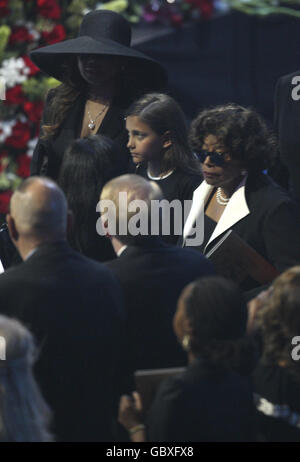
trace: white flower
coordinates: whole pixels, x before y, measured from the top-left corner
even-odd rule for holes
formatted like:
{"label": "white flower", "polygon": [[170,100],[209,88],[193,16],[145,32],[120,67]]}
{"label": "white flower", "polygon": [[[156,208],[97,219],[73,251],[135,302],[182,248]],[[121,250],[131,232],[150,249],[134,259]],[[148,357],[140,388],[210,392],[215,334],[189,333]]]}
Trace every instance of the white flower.
{"label": "white flower", "polygon": [[10,121],[3,121],[1,122],[0,131],[0,143],[4,143],[7,137],[11,136],[13,127],[15,123],[16,122],[12,120]]}
{"label": "white flower", "polygon": [[32,35],[32,39],[35,41],[37,41],[40,39],[41,35],[36,29],[34,23],[29,21],[18,20],[17,22],[16,20],[16,26],[22,26],[27,28],[28,32]]}
{"label": "white flower", "polygon": [[18,84],[20,84],[27,80],[27,74],[31,71],[26,65],[22,58],[11,58],[3,60],[2,65],[0,69],[0,74],[4,79],[8,88],[11,88]]}
{"label": "white flower", "polygon": [[33,152],[38,141],[38,137],[34,138],[30,140],[29,141],[27,147],[28,145],[27,155],[32,158]]}

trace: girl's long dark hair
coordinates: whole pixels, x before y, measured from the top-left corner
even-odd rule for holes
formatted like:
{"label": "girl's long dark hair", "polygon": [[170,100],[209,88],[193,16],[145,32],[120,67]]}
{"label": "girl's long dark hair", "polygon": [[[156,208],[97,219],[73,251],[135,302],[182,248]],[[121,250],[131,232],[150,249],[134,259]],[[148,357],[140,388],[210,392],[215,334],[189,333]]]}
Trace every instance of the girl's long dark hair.
{"label": "girl's long dark hair", "polygon": [[161,167],[161,173],[165,173],[172,170],[176,170],[188,173],[196,174],[200,174],[200,166],[189,147],[188,142],[187,126],[184,114],[180,107],[174,99],[166,94],[158,93],[148,93],[133,103],[130,108],[126,111],[126,116],[137,116],[145,123],[150,126],[153,131],[159,135],[169,132],[169,135],[172,142],[171,146],[165,150],[162,160]]}
{"label": "girl's long dark hair", "polygon": [[[119,153],[119,148],[113,141],[106,137],[98,135],[90,135],[90,136],[73,141],[65,153],[63,160],[58,182],[65,193],[69,207],[73,214],[73,225],[72,230],[69,235],[69,240],[71,245],[86,256],[103,261],[107,259],[107,253],[113,255],[109,241],[104,237],[98,235],[96,231],[96,222],[99,217],[96,212],[96,206],[99,200],[100,194],[105,183],[115,177],[124,173],[118,163]],[[95,248],[101,253],[101,245],[103,248],[103,255],[99,254],[95,255]]]}

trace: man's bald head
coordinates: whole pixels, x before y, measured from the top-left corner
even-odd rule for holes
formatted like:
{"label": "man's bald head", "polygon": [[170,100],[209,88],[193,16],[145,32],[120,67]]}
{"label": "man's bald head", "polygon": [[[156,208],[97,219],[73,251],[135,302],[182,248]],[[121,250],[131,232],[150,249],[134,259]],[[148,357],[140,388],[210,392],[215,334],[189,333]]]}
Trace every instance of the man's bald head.
{"label": "man's bald head", "polygon": [[[121,221],[127,225],[131,219],[137,212],[128,210],[128,205],[134,201],[143,201],[148,218],[148,223],[150,226],[151,214],[151,201],[160,201],[164,198],[162,192],[159,186],[154,182],[149,181],[138,175],[132,174],[126,174],[111,180],[104,187],[100,197],[100,201],[110,200],[114,203],[116,211],[115,222],[116,220],[116,229],[119,230],[120,223]],[[117,232],[119,240],[128,244],[133,241],[139,240],[140,236],[131,236],[129,232],[126,236],[121,235]],[[127,197],[126,202],[120,201],[120,193],[126,193]]]}
{"label": "man's bald head", "polygon": [[10,204],[10,215],[14,221],[16,229],[19,235],[25,238],[30,239],[52,240],[65,238],[67,222],[67,203],[63,191],[50,179],[42,177],[30,177],[22,183],[12,196]]}
{"label": "man's bald head", "polygon": [[139,175],[131,174],[126,174],[113,179],[106,184],[103,189],[101,195],[101,200],[105,199],[109,199],[116,203],[118,199],[118,194],[121,192],[126,192],[128,197],[128,202],[135,200],[143,200],[150,205],[152,200],[162,200],[162,194],[161,190],[157,184],[153,182],[149,181],[145,179]]}

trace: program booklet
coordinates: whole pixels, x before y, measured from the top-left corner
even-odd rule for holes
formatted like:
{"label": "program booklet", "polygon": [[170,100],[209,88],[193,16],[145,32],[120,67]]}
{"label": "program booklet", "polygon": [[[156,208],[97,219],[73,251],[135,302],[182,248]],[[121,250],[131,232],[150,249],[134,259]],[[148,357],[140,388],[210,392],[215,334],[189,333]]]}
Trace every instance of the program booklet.
{"label": "program booklet", "polygon": [[248,277],[250,277],[262,285],[271,283],[279,274],[278,270],[272,265],[254,249],[232,230],[228,230],[222,237],[205,255],[205,256],[211,260],[218,274],[231,279],[240,284]]}
{"label": "program booklet", "polygon": [[143,405],[144,412],[147,412],[151,406],[153,400],[155,396],[157,390],[161,382],[165,379],[171,376],[177,375],[183,372],[186,369],[183,367],[179,367],[177,368],[166,368],[158,369],[140,370],[136,371],[134,375],[136,388],[136,391],[140,394]]}

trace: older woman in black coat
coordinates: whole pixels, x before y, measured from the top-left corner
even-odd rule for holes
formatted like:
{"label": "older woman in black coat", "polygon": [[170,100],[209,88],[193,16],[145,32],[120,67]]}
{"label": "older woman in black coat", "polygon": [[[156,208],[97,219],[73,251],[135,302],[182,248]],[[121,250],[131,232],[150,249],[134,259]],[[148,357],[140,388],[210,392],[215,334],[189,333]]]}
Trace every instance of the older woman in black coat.
{"label": "older woman in black coat", "polygon": [[[275,144],[263,120],[255,111],[233,104],[202,111],[192,123],[190,134],[191,147],[200,159],[204,180],[194,192],[192,207],[184,229],[184,245],[193,245],[190,235],[193,231],[193,226],[198,217],[204,213],[204,241],[198,249],[206,255],[225,233],[232,230],[280,272],[300,262],[300,214],[298,206],[285,192],[264,173],[270,158],[275,149]],[[242,283],[243,290],[252,289],[260,283],[249,278]]]}

